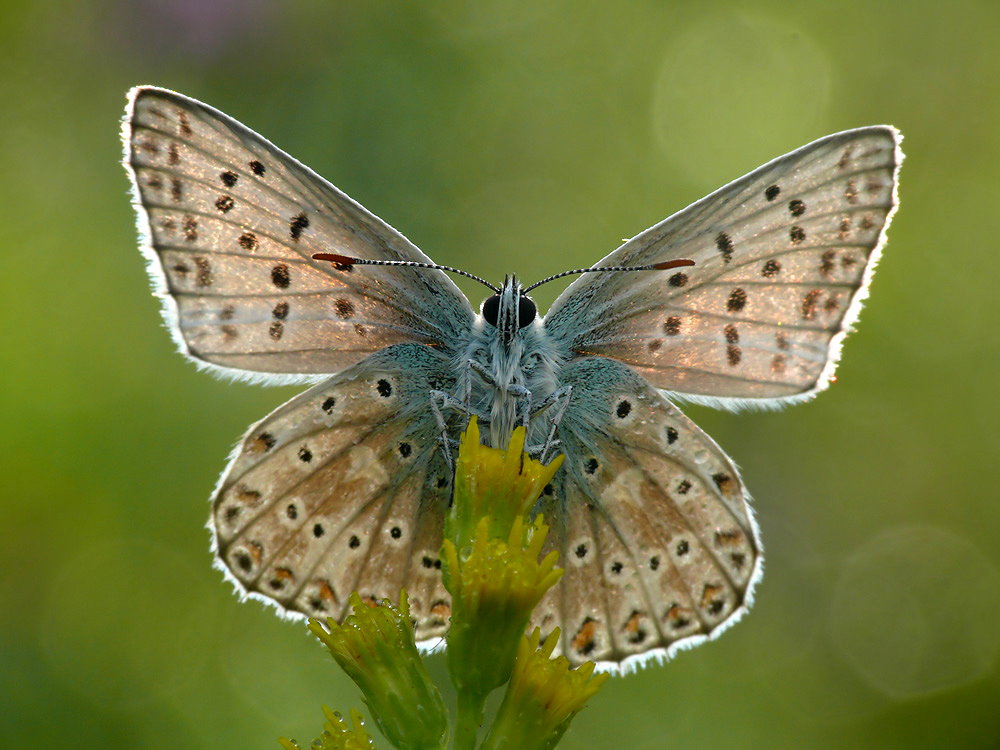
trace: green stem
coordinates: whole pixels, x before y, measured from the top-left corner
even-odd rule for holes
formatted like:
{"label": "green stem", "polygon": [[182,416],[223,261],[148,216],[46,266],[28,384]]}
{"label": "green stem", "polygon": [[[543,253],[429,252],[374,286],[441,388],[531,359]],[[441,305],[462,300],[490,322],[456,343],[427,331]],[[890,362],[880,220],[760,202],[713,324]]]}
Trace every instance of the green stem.
{"label": "green stem", "polygon": [[478,731],[482,722],[485,697],[476,694],[472,691],[459,689],[457,700],[457,719],[454,746],[455,750],[474,750],[478,735]]}

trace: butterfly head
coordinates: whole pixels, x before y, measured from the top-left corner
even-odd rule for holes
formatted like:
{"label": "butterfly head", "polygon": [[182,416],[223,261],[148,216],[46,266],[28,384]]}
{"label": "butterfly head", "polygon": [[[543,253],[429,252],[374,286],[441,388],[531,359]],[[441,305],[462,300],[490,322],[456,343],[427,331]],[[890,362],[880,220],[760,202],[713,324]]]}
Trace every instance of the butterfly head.
{"label": "butterfly head", "polygon": [[537,317],[537,307],[531,298],[527,295],[515,276],[507,276],[501,289],[483,302],[481,309],[481,313],[486,322],[498,330],[500,340],[505,345],[511,345],[518,331],[530,325]]}

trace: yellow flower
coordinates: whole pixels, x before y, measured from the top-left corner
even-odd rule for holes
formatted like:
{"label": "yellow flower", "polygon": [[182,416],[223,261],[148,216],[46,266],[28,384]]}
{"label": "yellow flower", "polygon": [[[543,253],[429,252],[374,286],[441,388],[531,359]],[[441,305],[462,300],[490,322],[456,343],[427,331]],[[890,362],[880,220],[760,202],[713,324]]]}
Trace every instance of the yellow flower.
{"label": "yellow flower", "polygon": [[539,517],[532,525],[524,519],[563,461],[561,455],[546,466],[524,453],[525,427],[515,429],[506,450],[481,445],[477,418],[473,416],[460,442],[456,465],[454,500],[446,522],[442,555],[444,584],[452,597],[452,621],[448,637],[449,667],[457,688],[481,698],[508,679],[517,645],[535,606],[563,572],[555,567],[556,552],[538,560],[548,529]]}
{"label": "yellow flower", "polygon": [[524,633],[532,611],[548,589],[558,581],[563,571],[555,566],[557,554],[554,550],[543,559],[539,557],[548,529],[539,516],[533,525],[526,527],[522,518],[516,518],[506,540],[489,539],[489,519],[480,519],[467,559],[462,560],[450,539],[443,544],[444,581],[452,596],[452,623],[448,638],[449,667],[457,688],[484,696],[509,678],[518,641]]}
{"label": "yellow flower", "polygon": [[525,520],[536,501],[563,461],[561,455],[546,466],[524,452],[525,427],[515,429],[506,450],[482,445],[477,420],[473,416],[461,439],[456,463],[453,504],[446,519],[442,558],[443,583],[452,597],[452,620],[447,638],[449,671],[458,693],[458,714],[455,736],[455,748],[474,748],[486,695],[509,679],[517,648],[535,606],[563,572],[554,566],[558,555],[553,552],[538,560],[548,531],[540,516],[532,523]]}
{"label": "yellow flower", "polygon": [[534,459],[523,451],[527,432],[523,426],[516,428],[506,449],[496,449],[481,444],[477,419],[474,415],[460,441],[455,474],[454,501],[445,523],[445,538],[452,540],[459,551],[465,550],[476,534],[482,519],[488,519],[488,537],[506,540],[515,520],[526,516],[563,461],[562,454],[546,465]]}
{"label": "yellow flower", "polygon": [[328,617],[325,628],[318,620],[310,620],[309,628],[328,648],[336,661],[361,689],[366,703],[378,727],[395,746],[401,748],[425,748],[442,747],[447,729],[447,713],[438,689],[432,683],[416,648],[406,593],[402,591],[398,608],[386,601],[374,607],[366,605],[356,591],[349,599],[353,613],[345,618],[342,625]]}
{"label": "yellow flower", "polygon": [[[352,726],[348,724],[340,713],[324,705],[323,710],[327,720],[324,725],[324,732],[310,746],[311,750],[369,750],[375,747],[374,740],[366,731],[363,718],[357,710],[350,710]],[[295,742],[286,738],[280,738],[279,742],[285,750],[300,750],[300,746]]]}
{"label": "yellow flower", "polygon": [[518,649],[515,667],[507,691],[490,732],[482,746],[482,750],[496,750],[513,747],[519,750],[540,750],[555,747],[572,719],[608,678],[607,674],[594,675],[594,662],[588,662],[573,670],[563,655],[552,660],[551,655],[560,635],[559,629],[555,628],[539,649],[540,632],[537,627],[532,634],[521,639]]}

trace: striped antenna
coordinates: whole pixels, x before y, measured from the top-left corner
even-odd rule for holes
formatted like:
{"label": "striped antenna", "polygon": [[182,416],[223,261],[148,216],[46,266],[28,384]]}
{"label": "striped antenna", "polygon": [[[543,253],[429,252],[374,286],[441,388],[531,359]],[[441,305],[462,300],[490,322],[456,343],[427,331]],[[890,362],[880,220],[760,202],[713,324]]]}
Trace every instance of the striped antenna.
{"label": "striped antenna", "polygon": [[349,270],[355,265],[398,266],[441,270],[461,275],[477,281],[499,294],[500,289],[478,276],[457,268],[438,264],[409,261],[375,260],[356,258],[337,254],[323,253],[317,253],[311,256],[315,260],[328,261],[334,264],[338,270]]}
{"label": "striped antenna", "polygon": [[674,268],[695,265],[695,261],[688,259],[675,259],[654,264],[639,266],[618,266],[592,267],[565,271],[545,278],[524,289],[522,293],[526,293],[544,284],[566,276],[578,274],[602,272],[621,272],[655,270],[666,270]]}

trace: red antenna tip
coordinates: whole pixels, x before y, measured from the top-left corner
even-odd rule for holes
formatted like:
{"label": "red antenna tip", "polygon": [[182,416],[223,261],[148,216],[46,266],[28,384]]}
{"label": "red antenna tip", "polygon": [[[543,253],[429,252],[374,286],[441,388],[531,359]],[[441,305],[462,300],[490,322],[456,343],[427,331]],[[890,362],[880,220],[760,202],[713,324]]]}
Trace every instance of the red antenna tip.
{"label": "red antenna tip", "polygon": [[658,270],[666,270],[678,267],[691,266],[695,265],[695,261],[688,259],[676,259],[674,260],[661,262],[659,263],[653,264],[652,268]]}
{"label": "red antenna tip", "polygon": [[317,253],[312,255],[312,259],[316,260],[332,262],[339,270],[348,270],[356,263],[357,259],[347,256],[337,254],[325,253]]}

